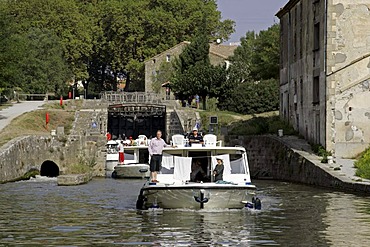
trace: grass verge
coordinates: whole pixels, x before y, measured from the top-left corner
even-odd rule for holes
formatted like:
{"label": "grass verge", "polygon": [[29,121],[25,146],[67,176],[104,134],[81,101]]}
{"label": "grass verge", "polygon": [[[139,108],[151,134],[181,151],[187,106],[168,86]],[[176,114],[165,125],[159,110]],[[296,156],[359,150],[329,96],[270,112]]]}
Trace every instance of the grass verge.
{"label": "grass verge", "polygon": [[355,168],[357,168],[356,172],[356,176],[367,179],[370,179],[370,147],[364,151],[358,160],[354,164]]}
{"label": "grass verge", "polygon": [[[45,105],[45,109],[38,110],[22,114],[22,115],[16,118],[0,132],[0,147],[2,146],[14,138],[22,136],[31,135],[44,135],[49,134],[52,129],[55,129],[59,126],[64,126],[65,130],[65,134],[69,134],[74,120],[75,111],[71,110],[66,110],[53,108],[49,108],[48,105]],[[50,120],[48,126],[46,126],[46,114],[48,112]]]}

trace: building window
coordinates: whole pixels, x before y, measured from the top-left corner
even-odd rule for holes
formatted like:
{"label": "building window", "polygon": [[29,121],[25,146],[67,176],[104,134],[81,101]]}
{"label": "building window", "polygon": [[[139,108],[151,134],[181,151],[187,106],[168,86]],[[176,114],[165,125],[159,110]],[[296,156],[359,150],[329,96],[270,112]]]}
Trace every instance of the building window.
{"label": "building window", "polygon": [[152,61],[154,65],[156,63],[156,59],[154,59]]}
{"label": "building window", "polygon": [[166,62],[170,62],[171,58],[171,55],[167,54],[166,57]]}
{"label": "building window", "polygon": [[301,77],[300,82],[300,104],[302,108],[303,105],[303,80]]}
{"label": "building window", "polygon": [[313,79],[313,101],[312,101],[315,105],[320,103],[320,83],[319,76],[315,76]]}
{"label": "building window", "polygon": [[301,21],[301,25],[299,31],[299,45],[300,43],[299,48],[299,58],[301,59],[303,55],[303,40],[302,25],[303,25]]}
{"label": "building window", "polygon": [[320,22],[319,22],[314,25],[314,50],[319,50],[320,48]]}

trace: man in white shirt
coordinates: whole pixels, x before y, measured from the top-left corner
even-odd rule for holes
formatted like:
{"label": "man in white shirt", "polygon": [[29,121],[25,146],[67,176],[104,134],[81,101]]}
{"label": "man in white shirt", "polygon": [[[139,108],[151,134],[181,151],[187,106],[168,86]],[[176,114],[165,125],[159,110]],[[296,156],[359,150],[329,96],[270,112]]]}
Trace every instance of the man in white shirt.
{"label": "man in white shirt", "polygon": [[168,146],[165,142],[161,137],[163,133],[159,130],[158,130],[155,138],[152,138],[148,147],[149,154],[151,157],[150,165],[151,177],[151,181],[156,183],[157,182],[158,182],[157,178],[157,174],[160,170],[161,168],[162,158],[162,154],[163,148]]}

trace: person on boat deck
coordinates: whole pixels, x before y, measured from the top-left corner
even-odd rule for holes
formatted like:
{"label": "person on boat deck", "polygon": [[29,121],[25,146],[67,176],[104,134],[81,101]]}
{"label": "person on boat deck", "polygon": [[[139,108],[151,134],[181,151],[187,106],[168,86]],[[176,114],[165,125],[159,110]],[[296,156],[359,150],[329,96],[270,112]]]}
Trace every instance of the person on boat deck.
{"label": "person on boat deck", "polygon": [[204,141],[202,136],[198,133],[198,129],[195,127],[192,132],[193,133],[189,135],[188,140],[189,138],[189,143],[190,145],[194,143],[197,143],[204,144]]}
{"label": "person on boat deck", "polygon": [[158,182],[157,178],[157,174],[160,170],[161,168],[162,158],[162,154],[163,148],[168,146],[165,142],[161,137],[163,133],[159,130],[158,130],[155,138],[152,138],[148,147],[149,154],[151,158],[150,163],[151,181],[154,182]]}
{"label": "person on boat deck", "polygon": [[191,175],[191,181],[196,182],[198,182],[203,181],[206,176],[206,174],[201,166],[201,162],[199,160],[195,160],[197,161],[193,162],[191,169],[192,170]]}
{"label": "person on boat deck", "polygon": [[216,158],[217,162],[217,164],[213,172],[214,178],[214,182],[216,182],[220,180],[223,180],[223,173],[224,169],[223,160],[220,158]]}
{"label": "person on boat deck", "polygon": [[124,162],[124,143],[121,139],[119,146],[118,144],[119,161],[119,164],[123,164]]}

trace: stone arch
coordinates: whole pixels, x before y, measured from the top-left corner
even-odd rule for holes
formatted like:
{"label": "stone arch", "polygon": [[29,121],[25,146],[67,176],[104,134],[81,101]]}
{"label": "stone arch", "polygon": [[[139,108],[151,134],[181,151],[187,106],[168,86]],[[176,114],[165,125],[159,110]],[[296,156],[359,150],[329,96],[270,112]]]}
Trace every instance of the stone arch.
{"label": "stone arch", "polygon": [[60,172],[58,165],[54,162],[49,160],[47,160],[43,162],[41,166],[40,173],[41,176],[54,177],[55,177],[59,176],[59,172]]}

